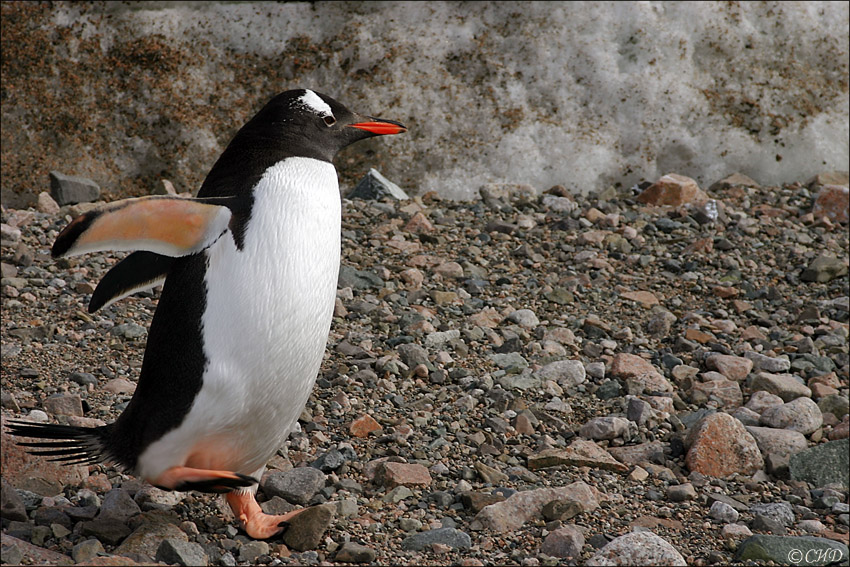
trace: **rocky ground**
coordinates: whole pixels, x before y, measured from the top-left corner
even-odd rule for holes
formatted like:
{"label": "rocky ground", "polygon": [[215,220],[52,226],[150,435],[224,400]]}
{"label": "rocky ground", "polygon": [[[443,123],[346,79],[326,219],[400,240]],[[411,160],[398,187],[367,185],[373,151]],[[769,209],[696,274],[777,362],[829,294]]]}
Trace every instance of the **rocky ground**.
{"label": "rocky ground", "polygon": [[[356,563],[439,565],[764,564],[824,564],[848,559],[848,251],[846,174],[826,174],[807,183],[765,188],[738,174],[709,187],[707,196],[684,178],[667,176],[653,186],[575,198],[556,186],[539,197],[522,187],[485,187],[478,202],[447,202],[429,194],[412,200],[345,200],[343,208],[343,266],[327,355],[313,395],[288,443],[270,463],[259,494],[268,512],[313,504],[282,536],[262,543],[243,536],[220,496],[162,492],[105,466],[61,468],[24,454],[3,433],[2,562],[9,564],[134,564],[293,565]],[[98,254],[53,261],[48,248],[66,222],[90,204],[59,206],[42,194],[38,210],[2,210],[2,416],[90,425],[114,420],[133,393],[157,292],[133,296],[91,315],[85,309],[96,282],[121,255]]]}

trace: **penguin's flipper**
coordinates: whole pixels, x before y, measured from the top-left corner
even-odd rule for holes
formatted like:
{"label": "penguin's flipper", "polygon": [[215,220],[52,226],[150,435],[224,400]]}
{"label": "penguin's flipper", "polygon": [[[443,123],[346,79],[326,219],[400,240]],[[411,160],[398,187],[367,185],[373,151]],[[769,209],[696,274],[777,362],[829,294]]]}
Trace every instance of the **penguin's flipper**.
{"label": "penguin's flipper", "polygon": [[186,491],[193,490],[202,492],[225,493],[237,488],[245,488],[259,482],[252,477],[239,473],[228,471],[201,469],[179,466],[175,466],[166,470],[156,478],[148,481],[153,485],[164,490]]}
{"label": "penguin's flipper", "polygon": [[93,313],[100,309],[134,293],[152,288],[162,283],[176,260],[172,257],[145,251],[138,251],[131,254],[113,266],[101,280],[92,295],[88,308],[89,313]]}
{"label": "penguin's flipper", "polygon": [[149,196],[118,201],[90,211],[74,219],[59,235],[53,245],[51,253],[55,257],[68,256],[104,250],[125,251],[143,250],[171,257],[181,257],[200,252],[214,243],[229,227],[232,215],[227,198],[203,199],[166,196]]}

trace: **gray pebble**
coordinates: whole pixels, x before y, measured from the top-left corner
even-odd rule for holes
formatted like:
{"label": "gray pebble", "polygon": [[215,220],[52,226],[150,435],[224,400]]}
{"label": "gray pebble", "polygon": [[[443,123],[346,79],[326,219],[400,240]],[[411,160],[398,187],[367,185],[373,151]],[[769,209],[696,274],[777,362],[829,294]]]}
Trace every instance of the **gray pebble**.
{"label": "gray pebble", "polygon": [[471,539],[469,535],[462,531],[453,528],[445,527],[418,533],[407,537],[402,541],[401,546],[403,550],[412,551],[420,551],[435,543],[443,544],[455,549],[468,549],[471,545]]}
{"label": "gray pebble", "polygon": [[155,559],[170,564],[177,564],[183,566],[205,566],[209,564],[209,557],[201,545],[195,543],[172,538],[169,538],[162,541],[157,550]]}
{"label": "gray pebble", "polygon": [[300,467],[289,471],[274,471],[265,476],[262,483],[263,490],[267,496],[278,496],[294,504],[307,505],[310,500],[325,484],[326,475],[314,467]]}
{"label": "gray pebble", "polygon": [[725,523],[733,523],[737,521],[739,517],[738,511],[728,504],[720,501],[715,501],[711,506],[709,513],[710,517],[718,521]]}

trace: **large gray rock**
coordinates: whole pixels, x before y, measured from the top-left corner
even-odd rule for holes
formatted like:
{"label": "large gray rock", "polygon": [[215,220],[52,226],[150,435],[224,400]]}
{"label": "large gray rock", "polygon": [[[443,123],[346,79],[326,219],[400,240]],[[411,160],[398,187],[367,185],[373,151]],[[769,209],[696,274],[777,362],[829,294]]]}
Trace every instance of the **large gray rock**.
{"label": "large gray rock", "polygon": [[334,519],[336,506],[332,503],[308,508],[296,515],[289,522],[289,526],[284,533],[283,538],[287,546],[297,551],[315,550],[321,542],[326,531]]}
{"label": "large gray rock", "polygon": [[51,195],[58,205],[62,206],[72,204],[96,201],[100,195],[100,187],[93,181],[84,177],[65,175],[56,171],[49,172]]}
{"label": "large gray rock", "polygon": [[17,490],[3,478],[0,481],[0,516],[5,519],[12,521],[27,521],[28,517],[24,502]]}
{"label": "large gray rock", "polygon": [[581,503],[583,512],[589,513],[596,509],[599,505],[594,489],[582,482],[576,482],[566,486],[554,488],[542,488],[514,493],[508,499],[484,507],[476,516],[470,526],[474,530],[488,530],[499,533],[517,530],[526,522],[542,518],[542,511],[545,505],[556,500],[573,500]]}
{"label": "large gray rock", "polygon": [[825,538],[806,536],[799,537],[768,535],[755,535],[742,542],[738,547],[735,557],[736,561],[746,562],[751,561],[763,562],[772,561],[779,565],[806,565],[811,566],[834,565],[846,565],[848,554],[848,547],[841,543]]}
{"label": "large gray rock", "polygon": [[268,497],[278,496],[294,504],[303,505],[308,504],[311,498],[324,486],[326,477],[320,470],[312,467],[301,467],[287,471],[273,471],[264,476],[260,484]]}
{"label": "large gray rock", "polygon": [[846,490],[850,484],[850,458],[848,454],[850,450],[850,439],[847,438],[819,445],[798,453],[791,457],[789,468],[792,480],[802,480],[810,483],[817,487],[833,483],[841,483]]}
{"label": "large gray rock", "polygon": [[761,416],[760,422],[772,428],[783,429],[799,432],[804,435],[808,435],[820,428],[823,423],[823,418],[820,408],[811,398],[800,397],[782,405],[765,409]]}
{"label": "large gray rock", "polygon": [[205,566],[209,564],[209,558],[201,545],[193,542],[184,541],[180,539],[166,539],[161,542],[158,548],[155,559],[171,565],[176,564],[183,566]]}
{"label": "large gray rock", "polygon": [[371,200],[389,197],[399,200],[408,200],[409,196],[396,184],[389,180],[374,169],[370,169],[366,176],[362,178],[351,192],[346,197],[350,199],[358,199]]}

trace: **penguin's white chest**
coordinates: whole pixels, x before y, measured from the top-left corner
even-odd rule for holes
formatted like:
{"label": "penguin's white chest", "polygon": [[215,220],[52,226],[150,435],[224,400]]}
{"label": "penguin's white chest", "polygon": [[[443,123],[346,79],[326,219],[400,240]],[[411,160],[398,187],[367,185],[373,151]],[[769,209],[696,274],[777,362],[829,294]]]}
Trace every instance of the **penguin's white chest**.
{"label": "penguin's white chest", "polygon": [[[340,258],[340,227],[341,207],[336,172],[332,164],[308,158],[287,158],[268,170],[252,191],[254,199],[241,251],[228,233],[207,251],[206,308],[202,321],[203,348],[208,362],[200,391],[183,424],[149,446],[140,462],[143,468],[167,468],[175,466],[231,470],[249,475],[261,469],[285,439],[307,401],[323,357],[333,311]],[[155,477],[158,472],[150,469],[144,477]]]}

